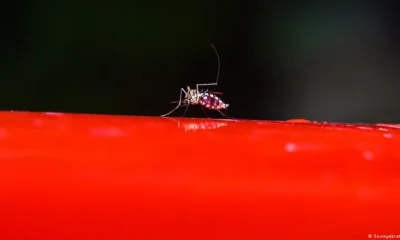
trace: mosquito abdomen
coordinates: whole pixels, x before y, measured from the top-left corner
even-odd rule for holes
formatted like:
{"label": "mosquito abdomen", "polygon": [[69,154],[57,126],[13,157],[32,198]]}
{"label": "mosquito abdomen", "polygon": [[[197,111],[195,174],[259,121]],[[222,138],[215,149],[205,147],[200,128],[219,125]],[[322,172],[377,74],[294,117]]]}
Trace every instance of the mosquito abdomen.
{"label": "mosquito abdomen", "polygon": [[229,106],[229,104],[224,103],[221,99],[216,96],[217,95],[211,94],[206,92],[206,93],[201,94],[199,101],[201,105],[209,109],[216,109],[218,110],[223,109],[227,109]]}

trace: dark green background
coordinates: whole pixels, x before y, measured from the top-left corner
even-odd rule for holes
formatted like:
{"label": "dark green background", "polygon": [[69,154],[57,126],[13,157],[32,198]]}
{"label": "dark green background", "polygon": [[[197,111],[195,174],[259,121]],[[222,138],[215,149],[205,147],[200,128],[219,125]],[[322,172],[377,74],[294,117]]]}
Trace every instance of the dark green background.
{"label": "dark green background", "polygon": [[[212,89],[224,92],[224,100],[232,105],[227,114],[239,118],[268,119],[307,118],[316,120],[370,122],[400,122],[400,112],[397,105],[400,101],[399,93],[399,9],[396,3],[351,1],[332,4],[315,1],[299,1],[296,5],[261,1],[127,1],[113,0],[97,1],[59,0],[15,1],[7,0],[0,5],[2,20],[0,45],[1,53],[1,80],[0,105],[2,110],[22,110],[76,112],[141,115],[162,115],[174,106],[168,102],[178,99],[180,87],[214,80],[217,68],[216,58],[209,44],[214,43],[222,59],[220,86]],[[188,112],[188,116],[204,116],[200,109],[194,107]]]}

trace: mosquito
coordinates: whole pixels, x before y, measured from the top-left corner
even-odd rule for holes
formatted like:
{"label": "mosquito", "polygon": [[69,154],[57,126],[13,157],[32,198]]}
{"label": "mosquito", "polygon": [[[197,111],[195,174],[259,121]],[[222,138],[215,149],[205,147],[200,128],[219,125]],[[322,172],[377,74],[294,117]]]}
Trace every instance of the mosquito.
{"label": "mosquito", "polygon": [[185,111],[182,116],[185,115],[190,105],[200,105],[202,109],[206,115],[208,118],[208,116],[204,108],[218,111],[222,116],[226,118],[231,118],[220,111],[227,109],[230,105],[225,103],[216,95],[221,95],[224,93],[218,92],[213,92],[206,90],[199,90],[200,87],[209,86],[213,86],[218,85],[219,76],[220,72],[220,58],[218,53],[216,49],[213,44],[210,44],[214,50],[216,54],[218,62],[218,68],[217,72],[216,81],[212,83],[206,83],[196,84],[196,89],[192,89],[187,85],[187,89],[181,88],[180,93],[179,101],[175,101],[171,103],[178,103],[174,109],[160,117],[164,117],[169,115],[174,112],[181,107],[186,106]]}

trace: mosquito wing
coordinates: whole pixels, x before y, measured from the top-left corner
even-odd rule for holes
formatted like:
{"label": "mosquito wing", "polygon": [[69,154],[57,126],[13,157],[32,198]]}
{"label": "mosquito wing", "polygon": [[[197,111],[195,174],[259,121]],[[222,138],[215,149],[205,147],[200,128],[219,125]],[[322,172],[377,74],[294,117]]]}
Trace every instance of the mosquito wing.
{"label": "mosquito wing", "polygon": [[223,95],[223,93],[221,92],[207,91],[208,93],[216,95]]}

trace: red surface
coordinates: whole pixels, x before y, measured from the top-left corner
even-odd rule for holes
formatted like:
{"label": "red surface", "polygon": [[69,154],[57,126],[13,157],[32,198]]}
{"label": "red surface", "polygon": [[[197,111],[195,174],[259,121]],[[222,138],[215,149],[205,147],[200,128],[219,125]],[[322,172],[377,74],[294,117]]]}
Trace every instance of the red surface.
{"label": "red surface", "polygon": [[368,239],[368,234],[400,234],[400,129],[390,126],[352,126],[299,122],[233,121],[190,119],[174,119],[151,117],[130,117],[4,112],[0,114],[1,123],[0,130],[0,239],[247,239]]}

